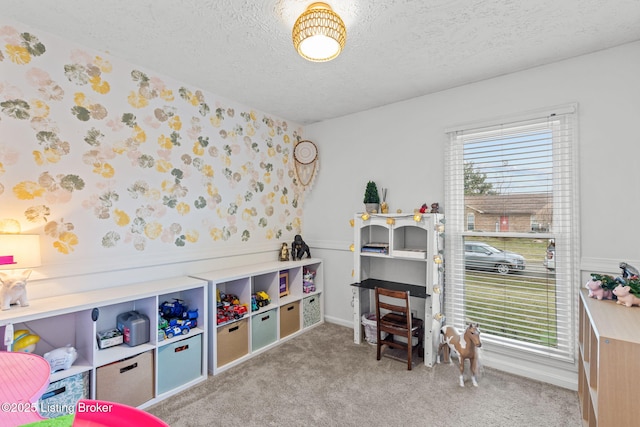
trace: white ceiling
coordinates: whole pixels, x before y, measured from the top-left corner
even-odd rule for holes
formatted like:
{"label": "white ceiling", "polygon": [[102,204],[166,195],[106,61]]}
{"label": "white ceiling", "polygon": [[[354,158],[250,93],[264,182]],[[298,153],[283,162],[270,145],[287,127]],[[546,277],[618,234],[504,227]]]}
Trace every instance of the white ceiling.
{"label": "white ceiling", "polygon": [[0,18],[9,18],[115,56],[223,97],[301,124],[306,124],[356,112],[634,41],[640,40],[640,0],[331,0],[327,1],[346,23],[348,32],[346,46],[339,58],[327,63],[311,63],[298,56],[291,43],[291,29],[297,17],[313,0],[0,0]]}

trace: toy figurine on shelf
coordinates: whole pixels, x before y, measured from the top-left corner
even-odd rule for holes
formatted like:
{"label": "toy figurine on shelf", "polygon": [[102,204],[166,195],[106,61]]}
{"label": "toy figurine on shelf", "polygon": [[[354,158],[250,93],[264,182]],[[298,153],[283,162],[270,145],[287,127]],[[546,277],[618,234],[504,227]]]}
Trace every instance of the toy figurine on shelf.
{"label": "toy figurine on shelf", "polygon": [[619,266],[622,271],[622,278],[626,279],[631,277],[634,276],[640,276],[640,273],[637,268],[634,267],[630,265],[625,262],[620,262]]}
{"label": "toy figurine on shelf", "polygon": [[292,244],[291,252],[291,256],[292,260],[302,260],[302,259],[306,252],[307,258],[311,258],[310,249],[308,245],[304,241],[300,235],[296,235]]}
{"label": "toy figurine on shelf", "polygon": [[27,280],[30,275],[32,270],[26,270],[17,275],[11,275],[0,271],[0,300],[1,310],[9,310],[11,305],[18,304],[22,307],[29,306],[26,289]]}
{"label": "toy figurine on shelf", "polygon": [[279,257],[279,261],[289,261],[289,249],[286,242],[283,242],[281,247]]}
{"label": "toy figurine on shelf", "polygon": [[158,317],[158,341],[162,341],[167,338],[164,330],[169,327],[169,323],[159,312]]}
{"label": "toy figurine on shelf", "polygon": [[33,334],[28,330],[24,329],[14,331],[12,351],[17,352],[33,353],[35,351],[36,345],[40,340],[40,336]]}
{"label": "toy figurine on shelf", "polygon": [[640,306],[640,298],[639,298],[631,292],[631,288],[629,285],[623,286],[625,285],[620,284],[613,290],[613,294],[617,296],[617,304],[624,305],[627,307],[635,306]]}
{"label": "toy figurine on shelf", "polygon": [[603,284],[602,280],[597,280],[594,276],[598,275],[592,275],[592,278],[585,284],[585,288],[589,290],[588,296],[599,300],[606,299],[613,299],[613,294],[611,289],[606,288]]}
{"label": "toy figurine on shelf", "polygon": [[431,209],[431,213],[435,213],[433,214],[439,213],[439,203],[437,202],[433,203],[432,202]]}
{"label": "toy figurine on shelf", "polygon": [[428,205],[425,203],[424,203],[419,210],[420,213],[424,213],[423,214],[428,212]]}

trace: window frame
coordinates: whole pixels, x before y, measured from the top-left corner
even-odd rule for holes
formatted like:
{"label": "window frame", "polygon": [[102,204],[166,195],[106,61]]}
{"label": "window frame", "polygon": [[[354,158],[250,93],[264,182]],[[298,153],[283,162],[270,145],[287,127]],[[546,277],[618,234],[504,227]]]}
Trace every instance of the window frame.
{"label": "window frame", "polygon": [[[541,239],[553,239],[565,248],[560,253],[556,251],[556,269],[561,262],[560,270],[564,273],[556,279],[566,283],[572,283],[561,297],[570,299],[565,306],[569,311],[564,319],[567,336],[563,338],[563,351],[557,352],[526,345],[506,339],[491,339],[485,348],[502,356],[517,357],[534,360],[536,363],[559,364],[563,366],[567,363],[575,366],[576,355],[577,295],[579,287],[579,212],[578,165],[577,104],[568,104],[548,109],[535,111],[507,118],[501,118],[457,126],[446,130],[449,135],[449,145],[445,151],[445,205],[447,209],[447,226],[445,251],[447,263],[445,271],[446,283],[454,287],[459,280],[460,268],[464,268],[464,236],[474,232],[468,230],[468,220],[464,212],[464,189],[460,179],[464,169],[463,143],[456,145],[453,141],[460,132],[482,129],[495,129],[501,126],[512,126],[524,121],[546,118],[561,120],[571,132],[570,140],[556,142],[554,137],[554,185],[553,196],[555,202],[559,189],[555,185],[556,176],[568,176],[568,183],[564,183],[561,192],[572,191],[569,206],[561,209],[568,211],[571,219],[559,226],[563,230],[547,230],[534,234]],[[455,314],[454,306],[465,302],[452,300],[451,293],[445,290],[445,316],[453,326],[464,327],[464,320]],[[555,148],[563,143],[567,144],[569,152],[560,154]],[[496,233],[482,233],[499,236],[505,234],[496,230]],[[520,234],[525,237],[531,233],[509,233],[514,236]],[[555,159],[567,155],[568,159]],[[556,282],[556,293],[560,286]]]}

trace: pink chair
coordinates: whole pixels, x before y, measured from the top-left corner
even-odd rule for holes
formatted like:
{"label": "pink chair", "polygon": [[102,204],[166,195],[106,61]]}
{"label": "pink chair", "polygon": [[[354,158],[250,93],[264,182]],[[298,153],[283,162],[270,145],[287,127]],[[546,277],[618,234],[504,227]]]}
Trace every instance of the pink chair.
{"label": "pink chair", "polygon": [[169,425],[158,418],[142,410],[122,404],[114,402],[96,400],[80,399],[76,405],[76,411],[72,427],[169,427]]}
{"label": "pink chair", "polygon": [[34,354],[23,352],[10,352],[0,351],[0,402],[6,405],[0,413],[0,426],[7,427],[17,426],[45,419],[35,410],[39,399],[49,385],[50,371],[50,365],[43,357]]}

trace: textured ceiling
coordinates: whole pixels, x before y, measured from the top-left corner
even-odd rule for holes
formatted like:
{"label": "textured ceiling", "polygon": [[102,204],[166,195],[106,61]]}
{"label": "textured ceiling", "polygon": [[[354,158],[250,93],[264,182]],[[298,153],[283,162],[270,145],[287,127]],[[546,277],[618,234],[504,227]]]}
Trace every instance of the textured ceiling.
{"label": "textured ceiling", "polygon": [[345,49],[336,60],[326,63],[311,63],[298,56],[291,42],[291,29],[297,17],[312,0],[0,0],[0,18],[9,18],[118,57],[210,92],[301,124],[306,124],[348,114],[634,41],[640,40],[640,0],[330,0],[330,4],[346,23],[348,35]]}

